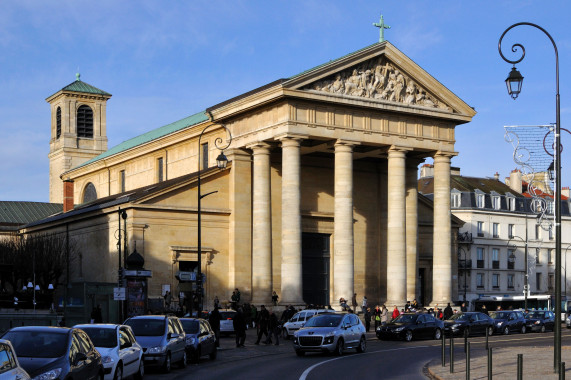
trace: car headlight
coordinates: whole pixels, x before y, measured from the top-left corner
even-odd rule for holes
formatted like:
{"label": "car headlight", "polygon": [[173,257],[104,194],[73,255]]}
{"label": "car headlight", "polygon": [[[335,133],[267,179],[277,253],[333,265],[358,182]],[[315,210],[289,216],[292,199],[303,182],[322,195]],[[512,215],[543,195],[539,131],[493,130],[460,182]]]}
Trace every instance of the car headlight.
{"label": "car headlight", "polygon": [[539,321],[535,321],[536,326],[537,325],[540,325],[542,323]]}
{"label": "car headlight", "polygon": [[403,327],[399,327],[394,330],[395,332],[399,332],[405,329],[404,325]]}
{"label": "car headlight", "polygon": [[49,380],[58,379],[60,374],[61,374],[62,370],[61,368],[55,368],[57,369],[52,369],[33,378],[33,380]]}
{"label": "car headlight", "polygon": [[450,327],[453,329],[458,329],[459,327],[460,326],[455,324]]}
{"label": "car headlight", "polygon": [[503,322],[499,322],[498,321],[497,326],[502,326]]}
{"label": "car headlight", "polygon": [[329,334],[325,336],[323,343],[326,344],[330,344],[334,342],[335,335],[333,334],[335,333],[329,333]]}
{"label": "car headlight", "polygon": [[297,335],[294,335],[293,339],[293,343],[296,344],[298,343],[298,339]]}
{"label": "car headlight", "polygon": [[103,356],[102,359],[102,363],[105,364],[109,364],[114,362],[116,360],[110,356]]}
{"label": "car headlight", "polygon": [[186,343],[190,345],[194,345],[194,344],[196,340],[194,337],[187,337],[186,339]]}
{"label": "car headlight", "polygon": [[153,347],[149,348],[148,353],[153,354],[159,354],[165,352],[166,348],[166,346],[156,346],[158,347]]}

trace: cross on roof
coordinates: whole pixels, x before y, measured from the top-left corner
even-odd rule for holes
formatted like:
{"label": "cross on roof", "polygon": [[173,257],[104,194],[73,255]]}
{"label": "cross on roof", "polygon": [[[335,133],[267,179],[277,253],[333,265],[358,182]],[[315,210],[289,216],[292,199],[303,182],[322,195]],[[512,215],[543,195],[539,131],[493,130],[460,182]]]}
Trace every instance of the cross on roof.
{"label": "cross on roof", "polygon": [[379,42],[383,42],[385,41],[384,36],[384,29],[388,29],[392,28],[384,23],[383,15],[381,14],[379,23],[373,23],[373,26],[378,27],[380,30],[380,35]]}

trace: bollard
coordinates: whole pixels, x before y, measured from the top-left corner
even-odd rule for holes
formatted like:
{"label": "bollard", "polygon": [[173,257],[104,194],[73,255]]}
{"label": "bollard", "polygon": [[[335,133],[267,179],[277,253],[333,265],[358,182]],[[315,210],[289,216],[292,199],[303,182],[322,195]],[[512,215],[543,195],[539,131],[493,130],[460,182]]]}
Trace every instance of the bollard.
{"label": "bollard", "polygon": [[453,373],[454,371],[454,338],[452,333],[450,340],[450,373]]}
{"label": "bollard", "polygon": [[446,348],[445,339],[445,335],[443,331],[442,333],[441,338],[442,354],[441,352],[442,360],[442,367],[445,367],[445,346]]}
{"label": "bollard", "polygon": [[467,342],[466,353],[466,380],[470,380],[470,344],[471,343]]}
{"label": "bollard", "polygon": [[517,359],[517,380],[523,380],[523,354],[518,354]]}
{"label": "bollard", "polygon": [[560,380],[565,380],[565,362],[561,362],[560,364],[559,379]]}
{"label": "bollard", "polygon": [[488,349],[488,380],[492,380],[492,349],[490,346]]}
{"label": "bollard", "polygon": [[489,338],[488,329],[486,329],[486,333],[485,334],[486,338],[486,342],[485,347],[487,351],[489,347]]}
{"label": "bollard", "polygon": [[464,353],[467,353],[468,337],[468,335],[466,334],[464,334]]}

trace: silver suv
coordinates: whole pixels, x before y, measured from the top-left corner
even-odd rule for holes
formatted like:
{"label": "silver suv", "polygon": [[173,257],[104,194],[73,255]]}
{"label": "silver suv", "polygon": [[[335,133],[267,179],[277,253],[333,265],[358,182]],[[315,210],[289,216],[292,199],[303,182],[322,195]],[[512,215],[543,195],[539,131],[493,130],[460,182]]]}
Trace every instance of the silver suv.
{"label": "silver suv", "polygon": [[181,368],[185,368],[187,363],[187,356],[185,348],[186,335],[178,318],[174,316],[155,315],[145,315],[143,316],[137,316],[127,319],[124,324],[130,326],[136,336],[136,340],[143,348],[144,355],[143,356],[145,366],[160,366],[165,373],[170,372],[172,363],[178,363]]}
{"label": "silver suv", "polygon": [[336,314],[329,313],[315,316],[308,321],[303,328],[294,333],[293,344],[295,351],[298,356],[302,356],[307,352],[319,352],[334,353],[340,356],[347,349],[355,349],[360,353],[365,352],[366,348],[366,333],[365,328],[359,318],[354,314]]}

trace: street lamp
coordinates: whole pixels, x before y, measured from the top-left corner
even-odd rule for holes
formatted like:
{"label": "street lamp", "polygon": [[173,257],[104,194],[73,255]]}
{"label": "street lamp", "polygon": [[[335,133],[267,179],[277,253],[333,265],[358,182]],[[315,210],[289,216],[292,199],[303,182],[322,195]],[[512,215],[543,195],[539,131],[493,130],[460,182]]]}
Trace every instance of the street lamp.
{"label": "street lamp", "polygon": [[525,48],[519,43],[512,45],[512,52],[517,52],[519,47],[521,50],[521,57],[516,60],[510,60],[505,57],[502,52],[501,47],[502,40],[506,33],[513,28],[522,25],[530,26],[540,30],[549,38],[553,46],[555,55],[556,93],[556,126],[554,143],[555,155],[555,206],[556,251],[555,296],[554,358],[554,372],[559,373],[561,364],[561,176],[560,121],[559,69],[558,51],[555,42],[549,33],[541,27],[535,24],[527,22],[521,22],[512,25],[505,30],[499,39],[498,46],[499,53],[503,60],[513,65],[512,71],[506,80],[509,95],[514,99],[520,94],[523,77],[515,68],[515,65],[523,60],[525,56]]}
{"label": "street lamp", "polygon": [[217,167],[220,169],[225,169],[229,161],[223,153],[223,150],[228,148],[232,140],[232,136],[230,130],[225,125],[219,124],[210,124],[203,129],[198,140],[198,162],[197,185],[197,236],[197,252],[198,256],[197,265],[196,287],[198,308],[198,314],[199,318],[203,309],[202,284],[201,255],[201,250],[202,246],[201,241],[201,199],[209,195],[217,192],[216,190],[205,194],[201,194],[201,151],[202,147],[201,142],[202,137],[209,128],[213,126],[220,126],[225,129],[229,137],[226,144],[222,145],[223,141],[221,137],[217,137],[214,142],[215,146],[220,150],[220,153],[216,159]]}

